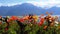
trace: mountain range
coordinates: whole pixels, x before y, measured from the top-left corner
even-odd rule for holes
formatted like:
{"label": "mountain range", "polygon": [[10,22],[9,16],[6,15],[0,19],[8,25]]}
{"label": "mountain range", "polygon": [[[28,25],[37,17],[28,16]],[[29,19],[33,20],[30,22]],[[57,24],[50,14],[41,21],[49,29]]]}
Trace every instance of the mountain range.
{"label": "mountain range", "polygon": [[10,6],[11,7],[5,6],[1,6],[0,9],[0,15],[5,16],[13,16],[11,15],[20,16],[30,14],[37,14],[35,15],[45,14],[45,16],[47,11],[50,12],[48,13],[53,12],[53,15],[60,15],[60,7],[55,7],[57,6],[51,7],[53,8],[46,9],[39,7],[33,5],[33,4],[28,3],[24,3],[20,5]]}

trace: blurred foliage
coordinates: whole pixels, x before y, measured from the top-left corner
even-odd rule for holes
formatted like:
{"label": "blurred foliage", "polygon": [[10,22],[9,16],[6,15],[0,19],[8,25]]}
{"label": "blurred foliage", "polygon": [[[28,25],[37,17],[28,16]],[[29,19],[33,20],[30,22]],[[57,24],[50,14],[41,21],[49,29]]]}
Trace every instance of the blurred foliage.
{"label": "blurred foliage", "polygon": [[[23,34],[60,34],[60,24],[57,25],[59,26],[48,26],[45,24],[44,24],[41,26],[40,26],[37,24],[27,23],[29,24],[24,23],[24,25],[26,25],[23,31]],[[8,24],[10,24],[8,30],[5,30],[5,27],[8,25],[5,23],[0,24],[0,34],[20,34],[21,32],[20,26],[18,25],[16,21],[13,21]],[[46,30],[45,28],[44,30],[44,26],[47,26]]]}

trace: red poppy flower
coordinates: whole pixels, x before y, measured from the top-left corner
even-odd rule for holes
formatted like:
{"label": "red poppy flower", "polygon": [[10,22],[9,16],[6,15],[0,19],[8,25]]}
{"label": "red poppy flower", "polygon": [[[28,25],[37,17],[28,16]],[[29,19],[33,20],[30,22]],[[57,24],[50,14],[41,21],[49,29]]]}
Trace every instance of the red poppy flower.
{"label": "red poppy flower", "polygon": [[43,25],[44,21],[44,18],[41,18],[39,24],[40,26]]}
{"label": "red poppy flower", "polygon": [[21,17],[19,21],[21,22],[24,22],[24,19],[22,18]]}
{"label": "red poppy flower", "polygon": [[8,19],[7,22],[10,22],[12,20]]}
{"label": "red poppy flower", "polygon": [[39,22],[38,25],[41,26],[42,26],[42,22]]}
{"label": "red poppy flower", "polygon": [[9,18],[7,21],[15,20],[13,18]]}
{"label": "red poppy flower", "polygon": [[40,18],[42,19],[39,21],[44,22],[44,18]]}
{"label": "red poppy flower", "polygon": [[1,16],[0,16],[1,19],[3,17]]}

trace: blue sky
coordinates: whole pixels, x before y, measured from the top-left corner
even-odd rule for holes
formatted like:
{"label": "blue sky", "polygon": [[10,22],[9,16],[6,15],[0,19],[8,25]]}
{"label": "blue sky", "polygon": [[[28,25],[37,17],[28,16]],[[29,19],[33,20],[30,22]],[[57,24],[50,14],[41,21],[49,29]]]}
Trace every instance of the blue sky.
{"label": "blue sky", "polygon": [[28,1],[38,1],[36,0],[0,0],[0,3],[6,4],[10,3],[8,4],[12,3],[16,3]]}
{"label": "blue sky", "polygon": [[0,0],[0,3],[6,4],[17,3],[21,2],[32,1],[38,1],[36,2],[41,1],[49,1],[47,0]]}
{"label": "blue sky", "polygon": [[0,6],[12,6],[24,3],[30,3],[36,6],[44,8],[46,7],[49,8],[54,7],[52,6],[60,7],[60,0],[0,0]]}

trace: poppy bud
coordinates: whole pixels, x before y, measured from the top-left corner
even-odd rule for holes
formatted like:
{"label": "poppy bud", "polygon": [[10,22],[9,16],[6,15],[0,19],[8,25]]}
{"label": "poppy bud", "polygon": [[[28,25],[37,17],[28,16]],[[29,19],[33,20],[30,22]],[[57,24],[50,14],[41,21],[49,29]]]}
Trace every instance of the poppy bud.
{"label": "poppy bud", "polygon": [[5,28],[5,31],[9,30],[7,29],[9,28]]}
{"label": "poppy bud", "polygon": [[1,20],[0,23],[1,24],[2,24]]}
{"label": "poppy bud", "polygon": [[45,13],[48,14],[48,12]]}

